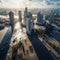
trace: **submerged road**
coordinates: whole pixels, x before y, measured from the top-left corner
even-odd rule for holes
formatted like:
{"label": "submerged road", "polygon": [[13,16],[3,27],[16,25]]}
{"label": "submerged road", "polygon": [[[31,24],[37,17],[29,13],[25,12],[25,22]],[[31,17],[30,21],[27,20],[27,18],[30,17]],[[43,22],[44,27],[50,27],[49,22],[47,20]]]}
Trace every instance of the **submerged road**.
{"label": "submerged road", "polygon": [[[37,35],[33,33],[30,35],[28,35],[29,39],[31,42],[36,52],[39,59],[40,60],[54,60],[54,59],[51,55],[46,48],[38,38],[38,35]],[[0,60],[5,60],[7,52],[8,52],[9,48],[9,46],[12,34],[11,28],[9,28],[6,33],[1,43],[0,44]]]}
{"label": "submerged road", "polygon": [[5,60],[6,58],[7,53],[9,49],[10,40],[11,40],[12,33],[11,26],[7,31],[3,39],[0,44],[0,60]]}
{"label": "submerged road", "polygon": [[31,42],[34,48],[37,55],[39,59],[40,60],[54,60],[54,59],[51,55],[46,48],[38,38],[39,37],[35,34],[30,34],[32,35],[28,35],[29,39]]}

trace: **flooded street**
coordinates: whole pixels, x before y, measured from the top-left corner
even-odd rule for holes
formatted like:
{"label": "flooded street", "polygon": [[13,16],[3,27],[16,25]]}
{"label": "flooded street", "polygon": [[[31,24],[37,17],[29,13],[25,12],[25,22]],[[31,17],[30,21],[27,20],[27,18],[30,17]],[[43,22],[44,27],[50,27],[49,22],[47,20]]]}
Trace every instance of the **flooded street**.
{"label": "flooded street", "polygon": [[[3,32],[7,34],[4,35],[4,37],[1,41],[0,46],[0,60],[5,60],[7,53],[9,49],[9,46],[12,34],[11,27],[7,28],[9,29],[5,28],[7,29]],[[7,31],[6,32],[6,30],[7,30]],[[1,32],[1,34],[2,34],[2,33]]]}

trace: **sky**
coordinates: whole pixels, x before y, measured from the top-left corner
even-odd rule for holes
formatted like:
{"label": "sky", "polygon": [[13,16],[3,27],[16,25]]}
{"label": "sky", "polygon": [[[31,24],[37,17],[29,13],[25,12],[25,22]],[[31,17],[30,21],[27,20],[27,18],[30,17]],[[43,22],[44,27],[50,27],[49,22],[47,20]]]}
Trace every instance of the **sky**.
{"label": "sky", "polygon": [[[47,5],[45,3],[45,1],[48,1],[46,0],[0,0],[3,2],[0,3],[0,7],[5,7],[9,8],[7,7],[16,8],[22,8],[23,7],[24,8],[26,6],[31,8],[36,7],[38,7],[42,5],[43,6]],[[48,0],[50,2],[59,2],[60,0]]]}
{"label": "sky", "polygon": [[9,2],[13,3],[11,2],[15,3],[13,2],[24,1],[27,2],[25,1],[37,2],[48,1],[53,2],[51,1],[56,2],[60,1],[60,0],[0,0],[8,3]]}

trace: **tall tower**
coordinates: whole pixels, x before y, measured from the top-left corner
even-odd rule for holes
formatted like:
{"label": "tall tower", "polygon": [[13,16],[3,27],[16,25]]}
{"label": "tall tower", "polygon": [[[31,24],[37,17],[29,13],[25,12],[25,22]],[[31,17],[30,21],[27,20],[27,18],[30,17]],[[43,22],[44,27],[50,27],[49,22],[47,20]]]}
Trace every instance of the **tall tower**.
{"label": "tall tower", "polygon": [[26,14],[28,10],[26,6],[25,11]]}
{"label": "tall tower", "polygon": [[26,16],[26,32],[27,34],[31,34],[31,32],[33,28],[33,22],[32,13],[30,12],[28,12]]}
{"label": "tall tower", "polygon": [[13,33],[14,27],[14,14],[11,10],[9,13],[10,24],[12,29],[12,33]]}
{"label": "tall tower", "polygon": [[24,16],[24,20],[23,24],[26,25],[26,18],[28,11],[27,7],[25,7]]}
{"label": "tall tower", "polygon": [[21,24],[22,20],[22,12],[20,11],[18,13],[19,17],[19,21]]}
{"label": "tall tower", "polygon": [[37,18],[37,24],[42,25],[43,23],[43,15],[39,12],[38,11]]}

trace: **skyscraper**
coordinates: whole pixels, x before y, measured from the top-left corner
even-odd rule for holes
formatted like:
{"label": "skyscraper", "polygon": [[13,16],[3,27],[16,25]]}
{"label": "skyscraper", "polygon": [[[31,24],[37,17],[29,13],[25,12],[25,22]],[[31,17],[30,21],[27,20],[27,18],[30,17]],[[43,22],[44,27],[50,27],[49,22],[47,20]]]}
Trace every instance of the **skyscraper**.
{"label": "skyscraper", "polygon": [[24,13],[24,25],[26,25],[26,19],[27,13],[28,11],[26,6]]}
{"label": "skyscraper", "polygon": [[19,16],[19,20],[21,23],[22,19],[22,14],[20,10],[18,14]]}
{"label": "skyscraper", "polygon": [[22,24],[22,12],[20,10],[18,14],[19,16],[19,20],[21,31],[23,29]]}
{"label": "skyscraper", "polygon": [[43,15],[39,12],[38,11],[37,18],[37,24],[42,25],[43,25],[44,21],[43,20]]}
{"label": "skyscraper", "polygon": [[12,29],[12,33],[13,33],[14,27],[14,14],[11,10],[9,13],[10,23]]}
{"label": "skyscraper", "polygon": [[32,13],[31,12],[27,12],[26,16],[25,17],[26,28],[26,32],[27,34],[31,34],[31,32],[33,28],[33,24]]}

